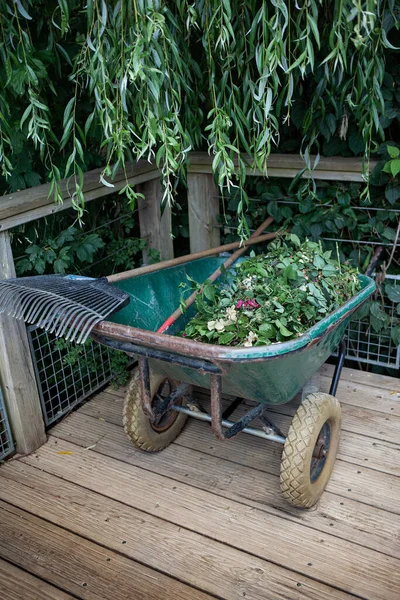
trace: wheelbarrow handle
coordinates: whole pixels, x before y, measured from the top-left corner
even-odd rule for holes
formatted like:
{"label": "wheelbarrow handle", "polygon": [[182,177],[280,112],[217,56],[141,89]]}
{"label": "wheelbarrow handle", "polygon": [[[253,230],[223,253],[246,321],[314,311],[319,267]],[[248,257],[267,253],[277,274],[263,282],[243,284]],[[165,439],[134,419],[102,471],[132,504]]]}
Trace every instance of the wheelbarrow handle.
{"label": "wheelbarrow handle", "polygon": [[[273,222],[273,218],[269,217],[256,229],[249,239],[245,241],[239,249],[235,252],[224,262],[222,266],[217,269],[207,278],[207,282],[213,282],[220,276],[223,271],[228,269],[246,250],[247,246],[256,243],[261,233]],[[183,313],[182,308],[179,306],[168,318],[157,331],[159,333],[164,333]],[[196,290],[185,300],[185,310],[195,302],[197,296],[202,290],[204,283],[198,290]],[[277,236],[277,232],[267,234],[263,237],[267,239],[272,239]]]}

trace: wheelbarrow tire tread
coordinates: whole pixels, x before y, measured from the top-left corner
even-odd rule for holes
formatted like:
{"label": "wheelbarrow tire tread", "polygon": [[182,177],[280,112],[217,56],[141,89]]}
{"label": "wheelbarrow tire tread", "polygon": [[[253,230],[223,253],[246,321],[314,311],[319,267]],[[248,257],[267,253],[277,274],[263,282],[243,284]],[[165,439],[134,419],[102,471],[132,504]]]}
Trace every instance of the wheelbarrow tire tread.
{"label": "wheelbarrow tire tread", "polygon": [[[127,393],[125,398],[123,412],[123,424],[126,433],[135,447],[147,452],[154,452],[161,451],[173,442],[179,434],[185,424],[188,416],[180,412],[173,423],[167,430],[160,432],[155,431],[152,427],[149,419],[142,407],[142,399],[139,368],[136,368],[132,373]],[[166,378],[162,375],[156,372],[150,372],[150,387],[152,394],[155,394],[161,384]],[[177,386],[179,382],[172,382]]]}
{"label": "wheelbarrow tire tread", "polygon": [[[280,481],[282,494],[289,503],[297,507],[310,508],[318,501],[327,484],[333,468],[338,448],[341,428],[341,409],[340,404],[336,398],[326,393],[313,393],[308,396],[298,408],[292,420],[284,446],[281,463]],[[321,429],[326,421],[330,421],[331,427],[330,447],[322,470],[316,481],[311,481],[310,469],[313,452]]]}

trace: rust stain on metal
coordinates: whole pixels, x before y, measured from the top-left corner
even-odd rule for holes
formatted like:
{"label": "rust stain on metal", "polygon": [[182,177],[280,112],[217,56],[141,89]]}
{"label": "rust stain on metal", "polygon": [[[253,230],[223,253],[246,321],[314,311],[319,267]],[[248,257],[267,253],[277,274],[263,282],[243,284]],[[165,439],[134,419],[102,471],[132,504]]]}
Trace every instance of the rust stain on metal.
{"label": "rust stain on metal", "polygon": [[213,433],[217,439],[224,440],[225,436],[222,427],[222,408],[221,404],[222,390],[222,379],[220,375],[210,375],[211,393],[211,419],[212,429]]}
{"label": "rust stain on metal", "polygon": [[143,410],[152,421],[155,416],[152,407],[152,399],[150,387],[150,383],[149,366],[148,359],[144,357],[139,357],[138,361],[139,363],[140,378],[141,394],[143,406]]}

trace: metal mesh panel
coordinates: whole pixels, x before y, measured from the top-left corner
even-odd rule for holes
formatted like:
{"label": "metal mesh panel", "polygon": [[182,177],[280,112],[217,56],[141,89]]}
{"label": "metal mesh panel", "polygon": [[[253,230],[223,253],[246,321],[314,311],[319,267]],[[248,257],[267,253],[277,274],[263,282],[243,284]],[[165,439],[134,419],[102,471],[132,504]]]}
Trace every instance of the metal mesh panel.
{"label": "metal mesh panel", "polygon": [[1,390],[0,388],[0,461],[9,455],[14,452],[14,446],[9,425],[7,415],[5,410],[5,406]]}
{"label": "metal mesh panel", "polygon": [[[350,360],[396,369],[400,368],[400,346],[396,346],[390,336],[390,331],[377,333],[373,331],[368,322],[368,319],[351,321],[346,333],[346,358]],[[396,305],[386,298],[385,312],[389,315],[392,322],[395,317]],[[393,280],[394,285],[400,286],[400,278],[396,276],[387,275],[386,280]]]}
{"label": "metal mesh panel", "polygon": [[34,326],[28,328],[28,334],[42,408],[46,425],[49,425],[67,413],[86,398],[101,388],[113,377],[110,356],[110,351],[106,347],[89,340],[82,346],[69,345],[70,352],[76,348],[76,353],[71,364],[67,357],[69,350],[52,335]]}

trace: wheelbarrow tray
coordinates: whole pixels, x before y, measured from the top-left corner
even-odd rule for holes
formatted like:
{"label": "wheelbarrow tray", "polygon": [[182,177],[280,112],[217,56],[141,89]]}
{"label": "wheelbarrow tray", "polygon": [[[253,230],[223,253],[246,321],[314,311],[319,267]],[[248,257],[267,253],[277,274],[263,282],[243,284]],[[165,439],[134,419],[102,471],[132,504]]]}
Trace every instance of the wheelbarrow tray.
{"label": "wheelbarrow tray", "polygon": [[151,367],[169,378],[210,389],[210,376],[214,372],[222,374],[222,389],[224,393],[249,399],[261,404],[282,404],[291,400],[334,351],[337,347],[351,318],[375,290],[375,282],[367,276],[359,275],[361,289],[356,295],[301,336],[286,342],[248,348],[241,346],[234,347],[202,343],[176,336],[196,313],[192,306],[165,335],[156,331],[179,304],[182,291],[180,284],[186,282],[188,276],[199,282],[203,281],[224,262],[223,258],[204,258],[161,271],[137,277],[118,283],[119,287],[131,295],[131,303],[113,316],[113,320],[100,323],[93,331],[93,337],[108,346],[149,358]]}

